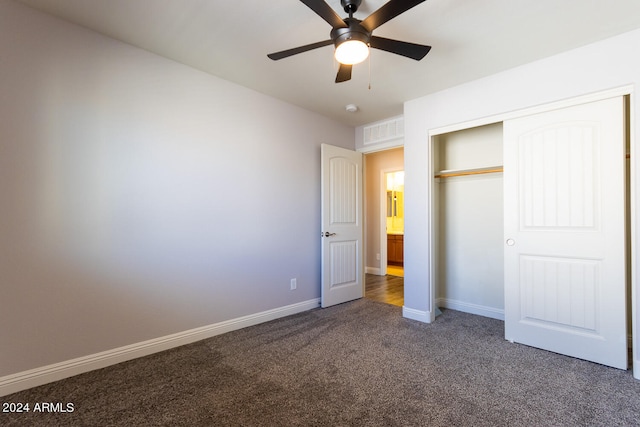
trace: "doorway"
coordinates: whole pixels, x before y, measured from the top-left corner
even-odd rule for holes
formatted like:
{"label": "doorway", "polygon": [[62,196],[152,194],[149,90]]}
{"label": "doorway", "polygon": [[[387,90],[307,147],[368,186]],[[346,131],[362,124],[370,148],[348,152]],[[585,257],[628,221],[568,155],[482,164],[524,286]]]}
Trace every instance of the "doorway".
{"label": "doorway", "polygon": [[[396,181],[395,191],[387,192],[387,174],[404,171],[404,147],[400,147],[387,150],[369,153],[364,156],[365,172],[365,245],[365,297],[384,302],[397,305],[403,305],[404,290],[403,267],[404,252],[403,243],[397,236],[403,236],[404,205],[403,181]],[[393,264],[389,267],[389,238],[387,234],[388,220],[394,232],[391,250],[391,260]],[[387,213],[396,215],[387,217]]]}
{"label": "doorway", "polygon": [[381,258],[381,264],[385,264],[384,260],[386,259],[386,263],[387,275],[399,277],[404,277],[404,170],[398,170],[389,172],[383,172],[383,181],[382,190],[384,194],[384,212],[381,216],[381,240],[386,239],[387,242],[386,251],[382,251]]}
{"label": "doorway", "polygon": [[437,306],[489,317],[504,320],[503,233],[503,176],[502,123],[495,123],[478,127],[437,135],[433,140],[433,160],[435,173],[433,178],[434,218],[433,234],[435,243],[433,252],[436,284],[435,294]]}

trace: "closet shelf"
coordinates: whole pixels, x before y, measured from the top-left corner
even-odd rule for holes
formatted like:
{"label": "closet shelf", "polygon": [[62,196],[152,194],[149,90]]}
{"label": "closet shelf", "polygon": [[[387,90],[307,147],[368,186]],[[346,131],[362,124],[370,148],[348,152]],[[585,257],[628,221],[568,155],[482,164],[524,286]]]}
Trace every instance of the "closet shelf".
{"label": "closet shelf", "polygon": [[468,169],[443,170],[439,171],[433,178],[446,178],[462,176],[476,175],[494,173],[499,173],[503,172],[503,166],[493,166],[489,167]]}

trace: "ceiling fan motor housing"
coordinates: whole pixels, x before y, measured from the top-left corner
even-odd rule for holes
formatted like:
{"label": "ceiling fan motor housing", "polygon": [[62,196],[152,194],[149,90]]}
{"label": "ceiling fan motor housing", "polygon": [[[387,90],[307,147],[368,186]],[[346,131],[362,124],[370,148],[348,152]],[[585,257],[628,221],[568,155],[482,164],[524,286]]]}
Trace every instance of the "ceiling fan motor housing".
{"label": "ceiling fan motor housing", "polygon": [[333,28],[330,35],[336,47],[346,41],[353,40],[357,40],[369,45],[372,32],[366,30],[360,23],[360,20],[353,18],[345,18],[345,23],[349,26],[346,28]]}

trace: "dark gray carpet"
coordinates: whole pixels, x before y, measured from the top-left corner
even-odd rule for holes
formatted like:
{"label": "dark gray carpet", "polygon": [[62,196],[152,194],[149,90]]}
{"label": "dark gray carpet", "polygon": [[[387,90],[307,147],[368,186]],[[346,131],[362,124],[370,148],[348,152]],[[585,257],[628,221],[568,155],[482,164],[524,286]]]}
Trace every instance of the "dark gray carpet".
{"label": "dark gray carpet", "polygon": [[143,426],[155,425],[178,426],[625,426],[640,425],[640,382],[633,379],[631,373],[507,342],[503,338],[503,322],[446,309],[431,326],[401,318],[401,308],[367,300],[360,300],[327,309],[318,309],[274,321],[1,398],[0,402],[72,402],[75,410],[71,413],[0,414],[0,426]]}

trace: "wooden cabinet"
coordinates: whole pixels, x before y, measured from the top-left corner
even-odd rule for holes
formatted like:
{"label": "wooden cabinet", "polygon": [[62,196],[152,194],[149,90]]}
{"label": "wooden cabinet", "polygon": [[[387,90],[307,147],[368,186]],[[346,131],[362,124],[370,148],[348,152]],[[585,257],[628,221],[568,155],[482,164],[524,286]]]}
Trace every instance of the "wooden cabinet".
{"label": "wooden cabinet", "polygon": [[396,265],[403,266],[403,235],[393,234],[387,234],[387,263],[390,265]]}

